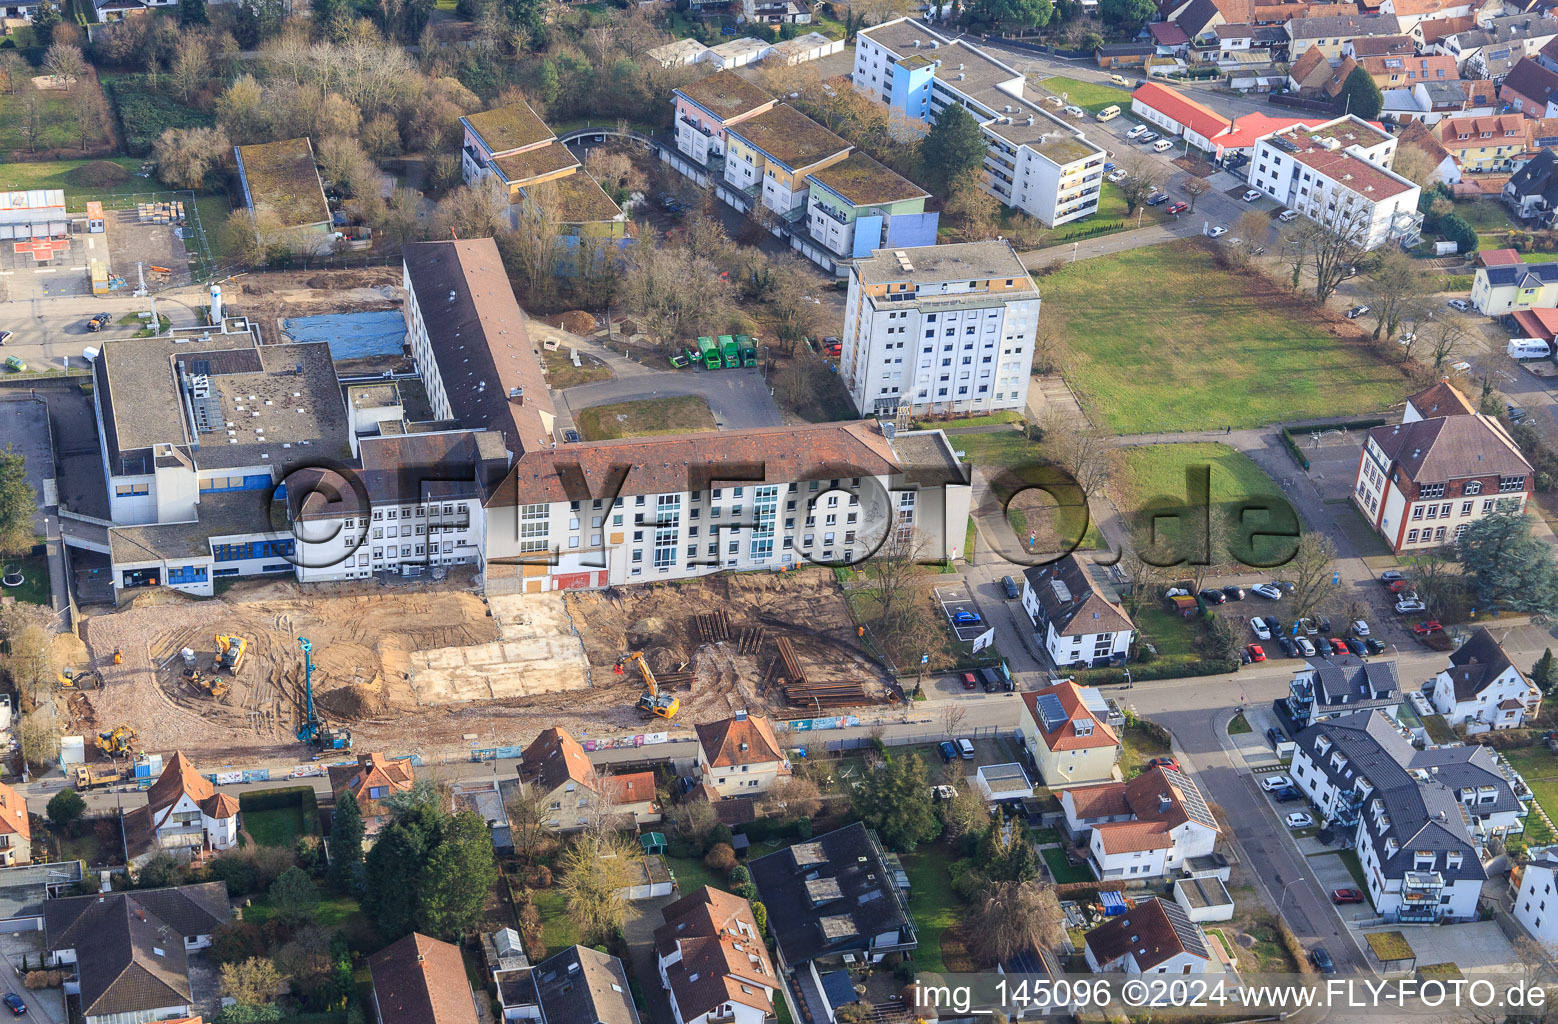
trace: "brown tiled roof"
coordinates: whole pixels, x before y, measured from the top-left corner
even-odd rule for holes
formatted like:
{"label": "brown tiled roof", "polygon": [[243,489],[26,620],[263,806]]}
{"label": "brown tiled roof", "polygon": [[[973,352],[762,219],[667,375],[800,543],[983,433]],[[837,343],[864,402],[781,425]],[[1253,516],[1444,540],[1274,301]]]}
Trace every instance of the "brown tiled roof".
{"label": "brown tiled roof", "polygon": [[[1318,47],[1311,47],[1303,52],[1299,58],[1290,66],[1289,75],[1302,88],[1319,88],[1322,82],[1329,80],[1330,65],[1323,50]],[[1326,78],[1319,78],[1319,72],[1323,66]]]}
{"label": "brown tiled roof", "polygon": [[[1067,680],[1053,686],[1020,694],[1025,706],[1036,725],[1036,730],[1046,747],[1052,751],[1075,750],[1119,745],[1119,740],[1107,723],[1086,707],[1081,698],[1081,689],[1073,681]],[[1055,695],[1068,717],[1066,721],[1046,732],[1044,720],[1037,710],[1038,698],[1046,695]],[[1080,719],[1093,722],[1091,734],[1078,733],[1072,723]]]}
{"label": "brown tiled roof", "polygon": [[1172,842],[1169,832],[1170,826],[1163,821],[1130,821],[1096,826],[1103,849],[1108,854],[1171,848]]}
{"label": "brown tiled roof", "polygon": [[[1443,118],[1435,127],[1440,143],[1448,150],[1486,146],[1490,144],[1524,144],[1528,136],[1528,125],[1530,121],[1518,114],[1497,114],[1493,115],[1475,115]],[[1482,138],[1484,133],[1491,133],[1491,138]]]}
{"label": "brown tiled roof", "polygon": [[784,754],[767,716],[755,715],[742,719],[734,718],[697,725],[696,730],[700,747],[712,767],[730,767],[784,761]]}
{"label": "brown tiled roof", "polygon": [[1411,56],[1395,54],[1369,56],[1357,56],[1357,62],[1375,79],[1396,77],[1412,83],[1432,81],[1457,81],[1459,77],[1455,58],[1445,55]]}
{"label": "brown tiled roof", "polygon": [[652,770],[634,773],[608,776],[602,780],[601,788],[611,803],[619,805],[652,802],[656,799],[655,779]]}
{"label": "brown tiled roof", "polygon": [[554,727],[544,731],[523,751],[519,767],[520,779],[526,784],[537,784],[545,792],[551,792],[569,780],[593,788],[596,773],[581,745],[565,730]]}
{"label": "brown tiled roof", "polygon": [[1139,970],[1146,972],[1180,953],[1189,953],[1204,959],[1211,959],[1199,929],[1176,903],[1155,897],[1140,899],[1126,914],[1111,919],[1086,934],[1085,941],[1096,962],[1102,967],[1129,954],[1134,956]]}
{"label": "brown tiled roof", "polygon": [[1351,41],[1351,47],[1354,57],[1359,58],[1397,54],[1411,54],[1415,52],[1415,43],[1409,35],[1388,35],[1386,36],[1360,37]]}
{"label": "brown tiled roof", "polygon": [[737,118],[773,103],[775,99],[733,71],[725,69],[674,90],[725,121]]}
{"label": "brown tiled roof", "polygon": [[492,110],[468,115],[462,119],[475,131],[494,156],[531,146],[555,137],[553,133],[524,100]]}
{"label": "brown tiled roof", "polygon": [[398,1024],[477,1024],[478,1017],[460,951],[455,945],[413,932],[372,956],[368,963],[375,998],[382,1021]]}
{"label": "brown tiled roof", "polygon": [[215,795],[215,789],[212,783],[198,772],[182,751],[176,751],[165,763],[162,773],[148,790],[148,803],[154,822],[159,824],[163,814],[187,794],[198,806]]}
{"label": "brown tiled roof", "polygon": [[1072,801],[1076,818],[1083,819],[1116,816],[1129,813],[1130,807],[1126,800],[1125,786],[1121,783],[1105,783],[1097,785],[1071,788],[1064,792]]}
{"label": "brown tiled roof", "polygon": [[1344,56],[1340,62],[1333,70],[1330,77],[1323,86],[1325,92],[1334,98],[1339,95],[1352,71],[1359,66],[1351,56]]}
{"label": "brown tiled roof", "polygon": [[1135,626],[1111,589],[1107,593],[1093,575],[1094,563],[1072,553],[1056,562],[1026,569],[1024,576],[1052,626],[1059,636],[1075,636],[1132,630]]}
{"label": "brown tiled roof", "polygon": [[1439,41],[1448,36],[1464,32],[1476,27],[1476,16],[1458,16],[1448,18],[1426,19],[1418,23],[1417,29],[1422,33],[1425,45],[1430,45]]}
{"label": "brown tiled roof", "polygon": [[329,771],[332,791],[336,799],[349,789],[358,802],[361,816],[365,819],[383,816],[385,812],[379,801],[368,796],[372,789],[382,787],[391,793],[410,790],[414,781],[410,758],[392,760],[386,759],[382,753],[371,752],[357,755],[357,765],[333,766]]}
{"label": "brown tiled roof", "polygon": [[665,970],[683,1019],[697,1018],[726,1003],[739,1003],[771,1014],[773,1007],[769,990],[779,987],[774,969],[747,900],[706,886],[662,909],[665,924],[654,931],[656,951],[662,958],[680,949],[682,959]]}
{"label": "brown tiled roof", "polygon": [[1394,12],[1398,17],[1405,16],[1429,16],[1439,13],[1448,7],[1459,6],[1461,0],[1394,0]]}
{"label": "brown tiled roof", "polygon": [[24,841],[30,842],[31,834],[31,824],[25,800],[10,785],[0,784],[0,834],[20,836]]}
{"label": "brown tiled roof", "polygon": [[1424,419],[1439,416],[1474,415],[1476,410],[1465,396],[1445,380],[1441,380],[1422,391],[1408,397],[1407,401]]}
{"label": "brown tiled roof", "polygon": [[1368,434],[1390,460],[1397,462],[1408,476],[1416,482],[1431,483],[1481,476],[1530,476],[1532,469],[1513,441],[1496,421],[1479,414],[1434,417],[1410,423],[1375,428]]}
{"label": "brown tiled roof", "polygon": [[1531,117],[1545,116],[1545,106],[1554,92],[1558,90],[1558,74],[1544,67],[1529,56],[1518,61],[1505,78],[1500,88],[1500,97],[1506,92],[1513,92],[1524,98],[1543,105],[1543,109],[1531,111]]}
{"label": "brown tiled roof", "polygon": [[225,819],[238,814],[240,808],[239,801],[228,793],[222,792],[200,803],[202,812],[208,817],[215,819]]}
{"label": "brown tiled roof", "polygon": [[1411,121],[1402,127],[1398,135],[1398,148],[1415,148],[1427,154],[1436,166],[1451,156],[1438,141],[1431,128],[1418,121]]}
{"label": "brown tiled roof", "polygon": [[1496,84],[1490,80],[1478,79],[1476,80],[1463,80],[1461,84],[1466,96],[1467,107],[1493,106],[1496,101],[1497,89]]}
{"label": "brown tiled roof", "polygon": [[[1155,765],[1129,782],[1104,784],[1068,790],[1078,818],[1132,815],[1131,821],[1093,825],[1107,853],[1125,850],[1166,848],[1158,837],[1190,820],[1215,831],[1221,831],[1199,790],[1189,778],[1175,769]],[[1157,828],[1136,828],[1149,823]]]}

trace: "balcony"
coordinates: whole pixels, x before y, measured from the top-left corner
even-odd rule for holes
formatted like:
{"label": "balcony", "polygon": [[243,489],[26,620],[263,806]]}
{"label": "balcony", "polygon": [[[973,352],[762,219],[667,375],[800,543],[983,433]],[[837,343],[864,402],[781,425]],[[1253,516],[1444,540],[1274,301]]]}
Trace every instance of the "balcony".
{"label": "balcony", "polygon": [[707,138],[713,138],[713,133],[705,127],[690,118],[684,116],[678,119],[680,123],[688,127]]}
{"label": "balcony", "polygon": [[1437,872],[1427,871],[1409,871],[1404,874],[1401,891],[1401,908],[1397,916],[1401,922],[1436,922],[1441,914],[1440,898],[1444,884],[1443,876]]}
{"label": "balcony", "polygon": [[811,208],[819,213],[832,219],[841,226],[850,223],[843,213],[821,203],[814,203]]}
{"label": "balcony", "polygon": [[1362,805],[1365,797],[1355,788],[1340,794],[1335,813],[1335,819],[1338,824],[1349,827],[1357,824]]}

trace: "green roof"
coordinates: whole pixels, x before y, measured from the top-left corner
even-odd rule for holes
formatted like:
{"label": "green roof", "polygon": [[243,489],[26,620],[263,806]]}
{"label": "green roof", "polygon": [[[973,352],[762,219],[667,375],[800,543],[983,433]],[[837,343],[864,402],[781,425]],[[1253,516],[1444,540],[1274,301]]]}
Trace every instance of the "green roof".
{"label": "green roof", "polygon": [[495,155],[521,149],[554,138],[554,134],[523,100],[513,104],[466,116],[463,120],[480,138],[483,144]]}
{"label": "green roof", "polygon": [[794,171],[800,171],[836,154],[847,152],[852,147],[846,141],[787,104],[781,104],[727,129],[729,133],[737,136]]}
{"label": "green roof", "polygon": [[863,206],[894,203],[919,198],[929,198],[928,192],[858,150],[844,160],[814,172],[810,176],[856,206]]}
{"label": "green roof", "polygon": [[266,212],[274,214],[285,228],[308,226],[330,222],[331,216],[318,173],[310,141],[306,137],[258,145],[243,146],[236,149],[246,193],[255,213]]}
{"label": "green roof", "polygon": [[1403,933],[1399,931],[1367,933],[1366,938],[1371,950],[1381,962],[1413,959],[1415,954]]}

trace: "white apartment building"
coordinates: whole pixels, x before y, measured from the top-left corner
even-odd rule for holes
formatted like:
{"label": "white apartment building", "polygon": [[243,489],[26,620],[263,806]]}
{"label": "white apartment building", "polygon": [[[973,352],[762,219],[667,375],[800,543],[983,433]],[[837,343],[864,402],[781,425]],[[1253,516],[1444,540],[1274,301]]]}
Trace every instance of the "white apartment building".
{"label": "white apartment building", "polygon": [[1002,240],[878,251],[851,267],[839,368],[855,406],[862,415],[890,415],[903,408],[919,412],[953,412],[975,414],[1025,407],[1041,297],[1010,243]]}
{"label": "white apartment building", "polygon": [[1118,594],[1100,566],[1072,552],[1055,562],[1025,569],[1021,603],[1035,629],[1035,638],[1040,641],[1056,669],[1074,666],[1095,667],[1125,663],[1136,627],[1120,603]]}
{"label": "white apartment building", "polygon": [[864,30],[857,34],[853,80],[857,89],[889,106],[890,113],[930,125],[951,104],[962,105],[981,124],[989,147],[981,183],[1006,206],[1026,212],[1052,227],[1096,213],[1107,153],[1025,94],[1024,74],[963,40],[950,40],[913,19],[901,18]]}
{"label": "white apartment building", "polygon": [[1417,209],[1421,188],[1390,169],[1398,140],[1349,114],[1314,127],[1295,126],[1258,141],[1247,170],[1248,182],[1280,203],[1325,226],[1352,234],[1363,247],[1371,249],[1390,242],[1411,246],[1420,239],[1422,216]]}

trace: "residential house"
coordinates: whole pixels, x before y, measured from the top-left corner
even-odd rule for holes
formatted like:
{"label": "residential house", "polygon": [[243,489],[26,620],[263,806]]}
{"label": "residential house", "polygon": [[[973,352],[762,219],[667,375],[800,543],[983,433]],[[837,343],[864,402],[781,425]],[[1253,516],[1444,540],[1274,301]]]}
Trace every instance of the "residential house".
{"label": "residential house", "polygon": [[608,816],[625,828],[656,822],[661,819],[652,772],[605,776],[598,773],[580,745],[567,731],[554,727],[544,731],[523,751],[518,768],[519,779],[526,788],[534,787],[546,799],[552,815],[547,824],[556,831],[573,831],[585,827],[602,815]]}
{"label": "residential house", "polygon": [[1470,734],[1522,727],[1539,713],[1542,694],[1511,661],[1500,644],[1485,627],[1478,627],[1467,640],[1449,656],[1450,665],[1435,676],[1429,696],[1435,708],[1451,726],[1464,724]]}
{"label": "residential house", "polygon": [[1429,923],[1476,920],[1481,887],[1487,876],[1483,860],[1488,838],[1522,831],[1526,808],[1517,800],[1489,747],[1460,745],[1416,750],[1392,719],[1375,709],[1318,721],[1297,734],[1290,774],[1324,819],[1356,847],[1375,911],[1388,922]]}
{"label": "residential house", "polygon": [[1357,62],[1371,77],[1381,90],[1407,88],[1420,83],[1454,81],[1460,77],[1454,59],[1447,56],[1408,56],[1388,55],[1362,58]]}
{"label": "residential house", "polygon": [[1520,13],[1486,20],[1475,28],[1447,36],[1437,44],[1439,50],[1453,57],[1465,76],[1487,79],[1500,84],[1521,58],[1535,56],[1558,37],[1558,20],[1544,15]]}
{"label": "residential house", "polygon": [[10,785],[0,784],[0,868],[27,865],[31,860],[31,823],[25,799]]}
{"label": "residential house", "polygon": [[1066,680],[1048,687],[1023,692],[1021,696],[1026,713],[1020,716],[1019,731],[1027,751],[1044,785],[1053,790],[1113,781],[1116,777],[1116,766],[1121,749],[1120,739],[1108,722],[1109,712],[1106,701],[1096,688],[1079,686],[1074,681]]}
{"label": "residential house", "polygon": [[1558,223],[1558,155],[1553,149],[1544,147],[1532,158],[1524,163],[1505,184],[1502,191],[1502,199],[1513,215],[1523,221],[1533,221],[1537,226],[1551,227]]}
{"label": "residential house", "polygon": [[1152,22],[1147,28],[1157,56],[1174,58],[1183,56],[1190,39],[1189,35],[1174,22]]}
{"label": "residential house", "polygon": [[761,715],[751,716],[739,711],[734,718],[696,725],[697,747],[696,774],[721,797],[756,796],[768,792],[778,782],[791,776],[790,766],[769,719]]}
{"label": "residential house", "polygon": [[734,71],[723,70],[673,90],[675,149],[667,149],[667,158],[678,171],[695,178],[702,186],[723,177],[727,127],[772,109],[777,101]]}
{"label": "residential house", "polygon": [[[1558,884],[1558,848],[1550,846],[1530,850],[1525,864],[1512,873],[1512,881],[1518,875],[1518,883],[1510,885],[1514,896],[1514,903],[1511,913],[1532,937],[1551,953],[1558,950],[1558,903],[1554,896],[1555,884]],[[1553,904],[1552,910],[1547,906]]]}
{"label": "residential house", "polygon": [[1402,31],[1409,32],[1418,24],[1424,20],[1464,17],[1471,16],[1476,5],[1472,0],[1382,0],[1379,6],[1380,12],[1395,15]]}
{"label": "residential house", "polygon": [[1459,164],[1463,172],[1510,170],[1515,162],[1523,157],[1528,147],[1528,125],[1532,121],[1517,114],[1503,114],[1483,117],[1449,117],[1437,122],[1435,130],[1439,143]]}
{"label": "residential house", "polygon": [[1502,316],[1518,309],[1558,307],[1558,268],[1545,263],[1523,263],[1510,266],[1478,268],[1475,273],[1470,300],[1480,313],[1491,316]]}
{"label": "residential house", "polygon": [[1340,59],[1345,44],[1360,37],[1401,35],[1404,29],[1397,17],[1386,11],[1382,5],[1380,14],[1327,14],[1296,17],[1286,22],[1290,56],[1296,60],[1312,47],[1319,47],[1328,59]]}
{"label": "residential house", "polygon": [[623,965],[617,957],[578,945],[560,951],[534,967],[531,976],[542,1024],[639,1024],[639,1018]]}
{"label": "residential house", "polygon": [[319,176],[311,141],[305,137],[234,148],[240,187],[255,230],[268,242],[283,245],[296,252],[328,254],[334,250],[335,236],[330,211]]}
{"label": "residential house", "polygon": [[1533,58],[1525,57],[1516,63],[1499,87],[1498,95],[1503,104],[1529,118],[1545,118],[1558,116],[1558,72],[1543,65]]}
{"label": "residential house", "polygon": [[371,1004],[377,1024],[477,1024],[479,1018],[459,947],[414,931],[368,958]]}
{"label": "residential house", "polygon": [[1302,98],[1317,101],[1332,101],[1337,99],[1348,77],[1359,66],[1352,56],[1344,56],[1333,62],[1318,48],[1312,48],[1289,67],[1288,84],[1290,89],[1299,93]]}
{"label": "residential house", "polygon": [[1110,918],[1084,935],[1084,956],[1089,968],[1095,973],[1120,972],[1131,974],[1157,974],[1188,975],[1205,973],[1212,964],[1213,958],[1202,930],[1177,903],[1158,897],[1139,898],[1123,915]]}
{"label": "residential house", "polygon": [[1342,51],[1343,56],[1350,56],[1359,61],[1369,57],[1400,56],[1416,56],[1416,45],[1414,39],[1408,34],[1378,36],[1366,36],[1348,40],[1343,46]]}
{"label": "residential house", "polygon": [[1335,230],[1347,231],[1366,249],[1390,243],[1412,245],[1420,238],[1423,215],[1417,209],[1421,188],[1390,169],[1397,143],[1392,136],[1349,114],[1315,127],[1287,129],[1257,143],[1247,171],[1249,184],[1284,205]]}
{"label": "residential house", "polygon": [[196,770],[189,758],[180,751],[168,758],[159,777],[147,792],[147,807],[126,813],[125,822],[132,860],[141,861],[156,852],[166,852],[185,858],[207,852],[216,853],[238,846],[239,802],[233,795],[217,792],[211,781]]}
{"label": "residential house", "polygon": [[[1469,404],[1454,403],[1455,391],[1446,385],[1437,385],[1411,398],[1401,424],[1378,427],[1368,431],[1352,493],[1355,504],[1396,553],[1452,544],[1466,526],[1504,504],[1523,509],[1531,492],[1533,470],[1499,421],[1474,411]],[[1523,272],[1523,267],[1479,268],[1477,275]],[[1430,404],[1439,415],[1413,419],[1416,409]]]}
{"label": "residential house", "polygon": [[779,981],[748,900],[704,885],[661,909],[664,924],[653,932],[661,984],[668,995],[675,1024],[762,1024],[772,1015]]}
{"label": "residential house", "polygon": [[1305,728],[1318,718],[1374,707],[1392,707],[1402,699],[1395,661],[1365,661],[1349,655],[1339,655],[1333,658],[1307,660],[1304,668],[1296,670],[1285,704],[1295,730]]}
{"label": "residential house", "polygon": [[1058,561],[1025,569],[1021,602],[1035,629],[1036,636],[1056,667],[1122,665],[1128,656],[1135,625],[1123,607],[1113,584],[1102,567],[1073,552]]}
{"label": "residential house", "polygon": [[1212,139],[1232,128],[1232,121],[1184,93],[1155,82],[1147,82],[1135,89],[1131,97],[1131,113],[1165,135],[1182,136],[1199,149],[1210,151],[1213,147]]}
{"label": "residential house", "polygon": [[854,147],[789,105],[781,104],[726,127],[726,158],[723,182],[715,186],[722,199],[744,213],[759,205],[784,220],[804,219],[809,193],[806,176],[845,159]]}
{"label": "residential house", "polygon": [[1419,52],[1436,52],[1446,37],[1474,29],[1478,24],[1478,18],[1472,14],[1464,16],[1432,18],[1421,20],[1407,32],[1418,46]]}
{"label": "residential house", "polygon": [[1159,765],[1149,769],[1131,781],[1065,789],[1059,796],[1068,832],[1075,838],[1088,840],[1088,865],[1100,880],[1157,878],[1181,867],[1188,859],[1213,854],[1220,830],[1195,782],[1176,769]]}
{"label": "residential house", "polygon": [[1398,134],[1398,153],[1408,150],[1417,150],[1425,156],[1433,168],[1429,178],[1430,183],[1455,184],[1461,180],[1459,166],[1449,152],[1439,141],[1435,132],[1424,124],[1412,123],[1403,125]]}
{"label": "residential house", "polygon": [[414,783],[412,762],[410,758],[388,759],[380,752],[357,754],[357,764],[333,765],[328,768],[331,790],[336,803],[347,792],[351,792],[358,804],[363,823],[365,842],[371,842],[389,821],[389,814],[382,801],[394,793],[410,791]]}
{"label": "residential house", "polygon": [[1531,149],[1538,152],[1543,149],[1558,146],[1558,118],[1530,119],[1528,127]]}
{"label": "residential house", "polygon": [[170,888],[112,892],[46,900],[43,907],[45,948],[67,972],[64,993],[77,997],[84,1024],[142,1024],[190,1015],[195,1003],[189,976],[189,953],[207,947],[216,929],[233,917],[224,881]]}
{"label": "residential house", "polygon": [[907,894],[901,891],[876,835],[859,822],[750,861],[751,878],[769,912],[769,931],[773,939],[779,973],[793,982],[791,993],[800,1001],[802,1014],[814,1022],[831,1021],[835,1019],[823,988],[822,975],[856,963],[878,963],[890,953],[912,952],[918,945],[914,922],[907,908]]}

